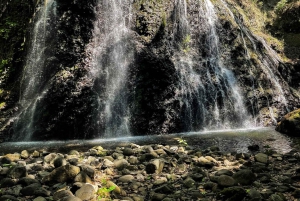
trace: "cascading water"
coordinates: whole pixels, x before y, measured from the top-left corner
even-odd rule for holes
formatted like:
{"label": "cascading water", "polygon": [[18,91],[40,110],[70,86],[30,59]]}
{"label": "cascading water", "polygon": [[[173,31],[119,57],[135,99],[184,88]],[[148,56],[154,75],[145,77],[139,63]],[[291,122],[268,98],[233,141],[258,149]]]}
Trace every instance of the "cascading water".
{"label": "cascading water", "polygon": [[94,25],[94,33],[93,40],[90,46],[89,50],[92,56],[90,64],[91,75],[95,80],[95,85],[94,87],[98,94],[98,104],[97,113],[98,115],[96,124],[99,130],[98,133],[104,133],[104,137],[119,136],[125,136],[130,134],[129,121],[130,115],[127,103],[127,91],[126,86],[128,66],[132,61],[133,57],[133,53],[130,42],[130,33],[129,26],[131,18],[131,5],[130,1],[125,0],[99,0],[97,8],[97,19]]}
{"label": "cascading water", "polygon": [[[261,62],[259,66],[267,77],[268,81],[273,85],[273,94],[276,94],[274,101],[282,104],[284,108],[288,111],[287,104],[288,102],[286,98],[282,87],[280,83],[280,77],[273,72],[277,70],[277,68],[281,60],[274,50],[269,47],[266,42],[263,38],[255,35],[247,28],[243,25],[242,20],[235,16],[229,8],[227,4],[224,0],[221,0],[222,5],[224,5],[230,15],[240,28],[243,45],[246,51],[246,57],[248,61],[251,59],[249,54],[249,50],[247,45],[245,41],[245,37],[251,42],[252,48],[258,56],[260,62]],[[269,109],[270,117],[274,124],[278,123],[277,122],[273,114],[273,108],[270,106],[269,99],[267,105]],[[258,43],[262,44],[263,51],[259,50],[257,46]],[[249,74],[253,75],[251,68],[249,68]],[[258,85],[262,85],[259,82]],[[260,86],[261,90],[263,88]]]}
{"label": "cascading water", "polygon": [[45,93],[45,74],[46,76],[45,61],[46,57],[45,52],[47,46],[46,41],[47,37],[49,37],[51,32],[51,26],[49,26],[49,21],[54,19],[50,19],[50,15],[55,15],[55,0],[45,0],[44,3],[39,6],[37,13],[35,17],[36,21],[33,28],[31,38],[31,44],[27,56],[26,63],[25,67],[23,71],[20,89],[20,100],[19,100],[21,112],[17,116],[15,120],[14,127],[14,139],[30,140],[32,135],[35,130],[35,126],[34,124],[36,116],[36,107],[38,103]]}
{"label": "cascading water", "polygon": [[[179,85],[176,91],[176,96],[180,101],[180,105],[183,110],[184,121],[186,130],[199,130],[203,125],[205,129],[219,129],[243,127],[250,126],[250,119],[244,105],[242,96],[236,82],[233,72],[226,68],[223,64],[219,47],[220,46],[217,31],[217,27],[218,19],[212,3],[208,0],[198,1],[196,6],[199,6],[198,20],[199,24],[194,27],[187,22],[189,18],[185,1],[181,0],[178,3],[178,21],[176,34],[178,34],[182,41],[178,52],[174,58],[175,66],[180,78]],[[204,55],[202,59],[197,59],[201,54]],[[204,43],[199,42],[202,36]]]}

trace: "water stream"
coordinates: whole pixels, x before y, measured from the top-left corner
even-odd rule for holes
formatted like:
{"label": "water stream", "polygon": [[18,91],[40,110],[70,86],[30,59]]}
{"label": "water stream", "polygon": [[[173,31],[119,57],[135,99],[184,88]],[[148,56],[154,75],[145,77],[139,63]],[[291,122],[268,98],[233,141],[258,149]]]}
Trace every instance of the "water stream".
{"label": "water stream", "polygon": [[128,146],[132,143],[140,145],[159,144],[167,144],[171,146],[179,146],[177,139],[180,138],[185,140],[189,146],[195,147],[201,149],[205,149],[212,146],[218,146],[222,152],[232,152],[245,153],[249,152],[248,146],[253,145],[259,145],[261,151],[263,151],[265,147],[272,149],[280,153],[287,153],[292,149],[291,146],[292,141],[285,136],[277,132],[272,128],[256,128],[254,129],[222,130],[184,133],[173,134],[169,135],[147,136],[123,137],[119,137],[103,139],[83,140],[55,141],[47,141],[47,143],[35,142],[12,142],[2,143],[0,149],[0,153],[10,153],[19,152],[25,149],[31,152],[35,150],[41,151],[52,151],[64,153],[74,149],[78,150],[85,151],[94,146],[102,146],[105,148],[114,148],[120,146]]}
{"label": "water stream", "polygon": [[127,93],[126,84],[128,67],[133,58],[133,51],[131,50],[130,37],[131,37],[128,25],[131,18],[131,3],[127,0],[99,0],[96,8],[97,15],[97,19],[94,25],[94,33],[93,40],[90,46],[89,50],[92,56],[91,65],[91,72],[90,76],[95,80],[95,89],[98,94],[98,108],[96,108],[98,117],[96,117],[99,130],[98,133],[104,133],[104,137],[119,136],[125,136],[130,134],[129,121],[130,116],[127,101]]}
{"label": "water stream", "polygon": [[35,125],[33,124],[37,121],[35,119],[36,109],[37,105],[41,98],[45,95],[46,91],[46,81],[45,83],[46,69],[45,60],[46,58],[45,51],[47,47],[46,40],[50,35],[52,27],[49,25],[49,21],[54,19],[49,16],[51,15],[55,15],[55,6],[56,8],[55,0],[45,0],[44,3],[39,6],[35,16],[36,21],[33,28],[31,38],[31,45],[27,55],[25,67],[23,71],[20,89],[20,98],[19,102],[20,106],[20,113],[15,117],[14,130],[14,140],[30,140],[32,135],[35,130]]}
{"label": "water stream", "polygon": [[[198,18],[200,30],[196,30],[189,24],[189,20],[187,4],[185,0],[180,0],[177,4],[177,10],[178,21],[176,34],[180,36],[182,41],[179,52],[174,57],[175,67],[179,76],[180,80],[176,93],[177,99],[179,99],[183,113],[186,130],[197,130],[201,129],[201,125],[204,125],[204,129],[215,129],[234,128],[251,127],[250,118],[245,108],[244,101],[233,72],[225,67],[222,61],[221,56],[220,44],[217,31],[218,18],[213,4],[208,0],[198,2],[199,9]],[[204,43],[198,44],[199,38],[194,38],[195,32],[200,32],[205,39]],[[199,61],[199,48],[206,56]]]}

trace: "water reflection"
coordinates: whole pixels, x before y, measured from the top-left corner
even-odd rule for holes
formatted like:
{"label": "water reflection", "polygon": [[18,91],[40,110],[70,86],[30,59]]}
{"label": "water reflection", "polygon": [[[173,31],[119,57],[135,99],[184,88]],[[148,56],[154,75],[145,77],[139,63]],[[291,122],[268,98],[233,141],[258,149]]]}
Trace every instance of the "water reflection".
{"label": "water reflection", "polygon": [[43,151],[41,150],[53,151],[66,152],[72,149],[87,151],[90,147],[98,145],[102,146],[105,148],[113,148],[117,146],[126,146],[132,143],[140,145],[153,144],[158,144],[179,145],[178,138],[184,139],[189,146],[199,149],[205,149],[211,146],[218,146],[222,152],[248,152],[248,145],[258,144],[262,150],[266,147],[270,147],[280,153],[285,153],[291,150],[291,139],[275,131],[274,128],[257,128],[255,129],[249,129],[229,130],[180,133],[168,135],[148,136],[123,137],[117,138],[106,138],[90,140],[80,140],[58,141],[48,141],[44,143],[38,142],[8,142],[0,144],[0,153],[12,153],[17,151],[19,152],[25,149],[29,151],[38,150]]}

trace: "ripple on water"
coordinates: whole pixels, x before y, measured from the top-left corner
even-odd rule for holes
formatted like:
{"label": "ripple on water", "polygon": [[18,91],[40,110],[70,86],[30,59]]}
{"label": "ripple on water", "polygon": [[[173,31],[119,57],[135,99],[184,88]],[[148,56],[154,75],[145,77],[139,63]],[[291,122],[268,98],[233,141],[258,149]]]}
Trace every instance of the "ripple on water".
{"label": "ripple on water", "polygon": [[100,145],[106,148],[121,146],[125,146],[131,143],[135,143],[140,145],[153,144],[162,144],[177,145],[180,143],[174,138],[182,138],[186,141],[188,145],[202,149],[212,146],[218,146],[222,152],[248,152],[248,145],[258,144],[262,149],[271,148],[280,153],[288,153],[291,149],[291,139],[284,135],[279,133],[272,128],[254,128],[252,129],[222,130],[216,131],[191,132],[166,135],[144,136],[109,138],[105,138],[90,140],[79,140],[57,141],[31,142],[6,142],[0,144],[0,153],[6,153],[19,152],[25,149],[30,150],[38,150],[59,151],[64,152],[73,149],[85,151],[91,147],[96,145]]}

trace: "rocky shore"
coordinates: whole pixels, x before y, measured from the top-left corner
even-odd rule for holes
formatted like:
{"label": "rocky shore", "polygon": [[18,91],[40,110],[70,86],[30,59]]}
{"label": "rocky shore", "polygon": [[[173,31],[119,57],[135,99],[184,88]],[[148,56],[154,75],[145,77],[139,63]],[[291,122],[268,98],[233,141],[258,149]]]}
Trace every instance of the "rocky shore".
{"label": "rocky shore", "polygon": [[0,156],[0,201],[16,201],[20,200],[47,201],[53,200],[68,201],[120,200],[138,201],[157,200],[169,201],[176,200],[226,200],[230,201],[249,200],[253,201],[266,200],[273,201],[296,200],[300,199],[300,166],[298,162],[300,153],[296,148],[285,154],[277,153],[270,148],[265,147],[264,152],[258,145],[248,146],[249,153],[225,153],[220,151],[219,147],[212,147],[203,150],[190,146],[180,138],[177,145],[168,145],[154,144],[141,146],[136,144],[131,144],[125,147],[118,147],[106,149],[100,146],[93,147],[85,152],[72,150],[67,153],[51,153],[46,150],[32,151],[23,150],[19,153],[8,154]]}

